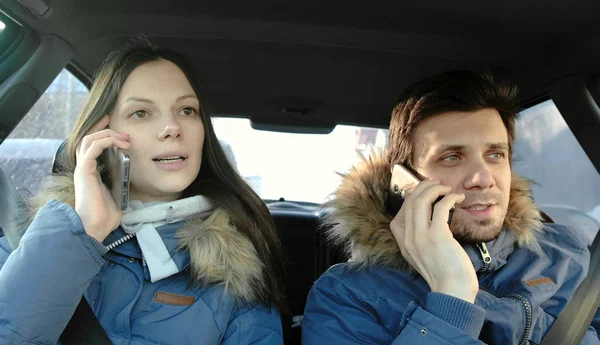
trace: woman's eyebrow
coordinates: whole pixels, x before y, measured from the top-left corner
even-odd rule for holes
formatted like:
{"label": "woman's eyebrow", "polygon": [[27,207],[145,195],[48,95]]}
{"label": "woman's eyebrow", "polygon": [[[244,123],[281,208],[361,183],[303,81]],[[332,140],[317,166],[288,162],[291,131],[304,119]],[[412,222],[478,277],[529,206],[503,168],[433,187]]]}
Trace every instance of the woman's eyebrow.
{"label": "woman's eyebrow", "polygon": [[176,101],[177,102],[181,101],[185,99],[192,98],[197,100],[197,99],[196,95],[192,94],[186,94],[188,95],[184,95],[177,98]]}
{"label": "woman's eyebrow", "polygon": [[124,101],[124,103],[131,102],[140,102],[149,103],[153,104],[154,102],[149,99],[144,98],[140,97],[133,96],[129,97]]}

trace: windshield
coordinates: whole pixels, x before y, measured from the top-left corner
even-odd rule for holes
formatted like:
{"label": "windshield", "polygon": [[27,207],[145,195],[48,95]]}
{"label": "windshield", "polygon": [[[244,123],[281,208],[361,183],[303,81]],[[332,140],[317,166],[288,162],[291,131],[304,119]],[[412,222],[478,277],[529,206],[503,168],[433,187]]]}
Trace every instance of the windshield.
{"label": "windshield", "polygon": [[213,118],[213,123],[216,133],[233,163],[239,172],[263,199],[276,200],[282,198],[286,200],[321,203],[335,190],[341,180],[338,174],[346,172],[358,159],[357,152],[366,152],[370,144],[377,149],[387,146],[388,130],[383,129],[338,125],[330,134],[294,134],[254,130],[248,119],[228,118]]}

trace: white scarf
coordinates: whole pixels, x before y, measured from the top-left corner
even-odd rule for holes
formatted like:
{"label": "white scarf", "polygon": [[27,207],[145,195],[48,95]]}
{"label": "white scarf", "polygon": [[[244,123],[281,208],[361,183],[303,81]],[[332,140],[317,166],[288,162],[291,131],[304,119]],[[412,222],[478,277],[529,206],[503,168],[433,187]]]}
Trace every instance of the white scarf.
{"label": "white scarf", "polygon": [[131,200],[121,222],[121,226],[128,235],[136,235],[137,240],[142,252],[142,255],[148,267],[152,283],[180,272],[177,267],[156,228],[162,225],[178,222],[193,216],[204,214],[210,214],[213,208],[212,204],[208,200],[201,195],[191,197],[170,202],[152,202],[146,203],[136,200]]}

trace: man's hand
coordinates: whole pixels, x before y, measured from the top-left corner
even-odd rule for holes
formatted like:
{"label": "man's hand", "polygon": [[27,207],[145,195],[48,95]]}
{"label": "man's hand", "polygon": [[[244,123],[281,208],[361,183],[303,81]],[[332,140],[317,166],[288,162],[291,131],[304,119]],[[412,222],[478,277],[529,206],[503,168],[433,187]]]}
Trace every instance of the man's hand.
{"label": "man's hand", "polygon": [[[451,187],[442,185],[437,181],[423,181],[417,185],[413,192],[407,196],[400,211],[392,221],[390,227],[404,257],[408,262],[427,282],[431,290],[449,295],[474,303],[479,287],[477,277],[471,261],[467,254],[453,236],[447,223],[450,209],[464,200],[465,196],[460,194],[451,193]],[[445,195],[435,206],[432,214],[432,204],[438,197]]]}

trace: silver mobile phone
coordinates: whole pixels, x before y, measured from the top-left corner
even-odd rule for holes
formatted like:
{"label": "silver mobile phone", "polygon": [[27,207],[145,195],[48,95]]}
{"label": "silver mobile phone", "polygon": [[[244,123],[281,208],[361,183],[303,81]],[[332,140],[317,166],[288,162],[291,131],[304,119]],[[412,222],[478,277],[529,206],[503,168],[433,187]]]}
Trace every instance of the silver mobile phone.
{"label": "silver mobile phone", "polygon": [[[403,188],[411,184],[417,184],[425,179],[425,178],[415,171],[402,164],[399,164],[394,166],[387,194],[386,203],[386,210],[389,216],[395,217],[399,211],[404,201],[405,196],[402,192]],[[449,225],[452,220],[454,212],[454,208],[452,208],[449,213],[448,222]],[[443,198],[443,196],[441,196],[436,199],[432,205],[433,206]]]}
{"label": "silver mobile phone", "polygon": [[417,173],[401,164],[396,164],[393,168],[391,179],[388,188],[388,192],[386,202],[386,210],[390,216],[396,216],[403,204],[405,195],[401,193],[404,187],[413,184],[417,184],[423,180]]}
{"label": "silver mobile phone", "polygon": [[106,173],[108,174],[108,181],[110,181],[110,186],[106,186],[110,189],[112,196],[120,210],[124,211],[127,209],[129,198],[129,189],[130,157],[126,153],[115,147],[110,147],[112,148],[105,149],[100,159],[105,166]]}

